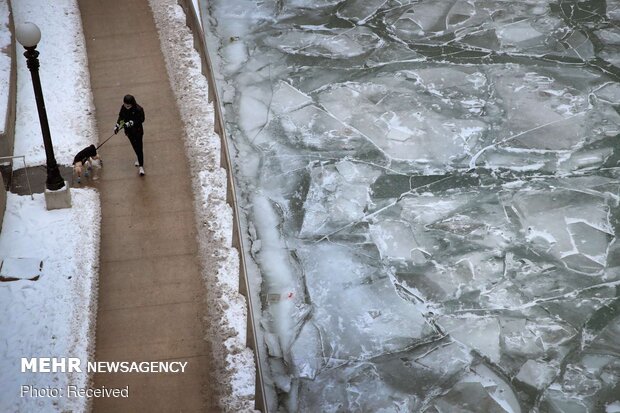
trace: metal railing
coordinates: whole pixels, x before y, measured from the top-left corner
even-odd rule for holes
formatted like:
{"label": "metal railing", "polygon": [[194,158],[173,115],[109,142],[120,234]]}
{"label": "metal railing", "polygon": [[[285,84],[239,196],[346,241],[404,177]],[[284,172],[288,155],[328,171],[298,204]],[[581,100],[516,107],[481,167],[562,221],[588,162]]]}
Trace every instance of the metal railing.
{"label": "metal railing", "polygon": [[20,155],[16,156],[4,156],[0,157],[0,164],[7,160],[11,166],[11,180],[10,178],[9,188],[6,189],[8,193],[10,189],[10,185],[12,185],[13,179],[13,160],[21,158],[23,162],[24,166],[24,171],[26,178],[27,183],[29,192],[31,199],[34,199],[29,178],[27,165],[25,161],[25,155]]}
{"label": "metal railing", "polygon": [[242,235],[239,218],[239,213],[233,176],[233,170],[222,113],[221,102],[218,91],[215,85],[215,80],[213,76],[212,65],[205,41],[204,31],[200,22],[200,18],[196,13],[191,0],[178,0],[179,4],[186,12],[187,22],[193,34],[195,49],[200,53],[203,74],[207,77],[209,87],[208,94],[209,103],[213,103],[215,116],[214,123],[215,132],[219,135],[221,143],[220,166],[227,170],[227,191],[226,200],[233,212],[233,223],[232,246],[239,251],[239,293],[245,297],[247,305],[247,340],[246,345],[253,350],[256,368],[255,405],[255,409],[259,410],[264,413],[268,413],[268,408],[261,365],[260,348],[257,341],[257,326],[254,317],[252,300],[245,258]]}

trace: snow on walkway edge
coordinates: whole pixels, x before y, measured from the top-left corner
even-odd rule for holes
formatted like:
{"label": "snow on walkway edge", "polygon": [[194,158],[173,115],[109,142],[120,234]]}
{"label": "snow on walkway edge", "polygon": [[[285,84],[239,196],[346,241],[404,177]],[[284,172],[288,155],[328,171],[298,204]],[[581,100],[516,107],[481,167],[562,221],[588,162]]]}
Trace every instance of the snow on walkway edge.
{"label": "snow on walkway edge", "polygon": [[220,138],[214,131],[214,109],[208,102],[208,81],[202,73],[200,55],[195,51],[193,35],[186,25],[186,17],[182,8],[173,0],[149,0],[158,31],[172,89],[175,94],[185,130],[185,147],[190,166],[195,203],[195,210],[204,281],[206,286],[206,303],[209,316],[206,339],[210,342],[215,378],[218,388],[212,389],[217,392],[220,408],[228,412],[253,411],[255,386],[255,369],[253,352],[245,346],[247,318],[245,298],[239,294],[239,262],[238,251],[232,247],[232,210],[226,201],[227,176],[220,164]]}

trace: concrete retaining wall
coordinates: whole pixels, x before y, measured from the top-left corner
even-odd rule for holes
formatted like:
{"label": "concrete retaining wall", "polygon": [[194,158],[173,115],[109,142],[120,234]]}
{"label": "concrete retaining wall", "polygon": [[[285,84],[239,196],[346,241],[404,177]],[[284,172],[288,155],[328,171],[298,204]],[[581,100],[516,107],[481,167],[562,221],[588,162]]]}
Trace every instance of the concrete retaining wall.
{"label": "concrete retaining wall", "polygon": [[[8,48],[0,52],[8,54],[11,58],[11,64],[9,78],[9,86],[7,108],[6,113],[0,115],[4,117],[4,128],[0,128],[0,156],[12,156],[14,147],[15,117],[16,119],[16,90],[17,86],[16,63],[16,47],[14,33],[14,24],[10,1],[7,0],[9,11],[9,27],[11,34],[11,42]],[[7,195],[2,177],[0,175],[0,232],[2,229],[2,224],[6,206]]]}

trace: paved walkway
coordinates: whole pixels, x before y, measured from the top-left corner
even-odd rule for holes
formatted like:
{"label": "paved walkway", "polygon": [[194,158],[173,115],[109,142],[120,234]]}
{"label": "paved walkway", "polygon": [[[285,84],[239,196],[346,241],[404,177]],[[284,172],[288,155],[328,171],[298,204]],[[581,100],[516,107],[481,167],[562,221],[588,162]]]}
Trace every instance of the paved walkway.
{"label": "paved walkway", "polygon": [[150,361],[154,360],[189,361],[185,374],[97,374],[94,386],[129,388],[129,398],[100,398],[94,400],[94,412],[214,412],[213,395],[208,386],[210,367],[207,344],[203,337],[204,304],[191,187],[182,137],[183,130],[173,94],[170,88],[156,30],[147,0],[79,0],[85,36],[100,139],[110,136],[124,95],[133,94],[146,112],[144,144],[146,177],[139,177],[134,166],[135,155],[122,131],[100,149],[104,162],[99,181],[102,212],[99,295],[96,337],[96,359],[104,361]]}

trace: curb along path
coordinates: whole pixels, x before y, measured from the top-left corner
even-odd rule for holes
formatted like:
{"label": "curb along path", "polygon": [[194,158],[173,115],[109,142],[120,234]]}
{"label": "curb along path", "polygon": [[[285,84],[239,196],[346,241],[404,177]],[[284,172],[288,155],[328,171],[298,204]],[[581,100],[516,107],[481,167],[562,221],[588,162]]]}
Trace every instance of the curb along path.
{"label": "curb along path", "polygon": [[144,144],[146,177],[139,177],[133,164],[136,156],[122,131],[100,149],[104,162],[99,181],[102,213],[99,288],[96,339],[96,361],[152,361],[187,362],[184,373],[101,373],[94,376],[94,387],[121,388],[129,387],[129,398],[96,398],[93,404],[94,412],[214,412],[214,396],[208,385],[211,363],[202,323],[206,317],[196,234],[192,193],[183,139],[183,128],[169,83],[158,36],[147,0],[78,0],[86,42],[91,80],[100,138],[111,134],[124,94],[133,94],[146,113]]}

